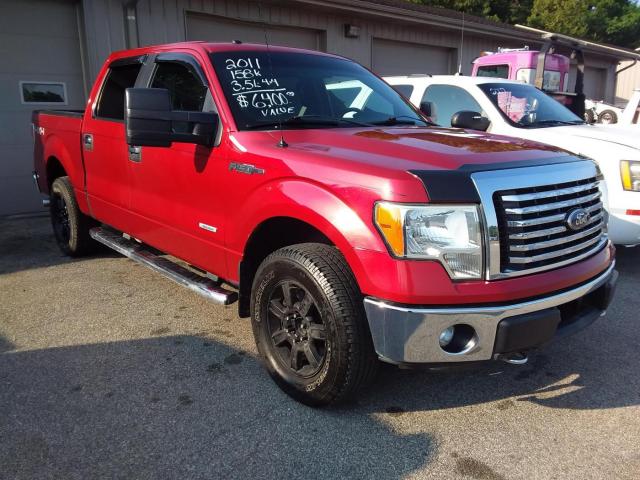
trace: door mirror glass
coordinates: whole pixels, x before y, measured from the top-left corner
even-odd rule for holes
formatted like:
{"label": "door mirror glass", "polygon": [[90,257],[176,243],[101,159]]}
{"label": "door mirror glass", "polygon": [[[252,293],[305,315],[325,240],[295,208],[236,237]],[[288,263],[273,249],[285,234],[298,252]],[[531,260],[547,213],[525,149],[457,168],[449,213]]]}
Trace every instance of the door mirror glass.
{"label": "door mirror glass", "polygon": [[169,90],[160,88],[127,88],[125,98],[125,123],[127,144],[138,146],[149,146],[168,147],[174,142],[190,143],[207,146],[212,146],[217,133],[218,115],[212,112],[204,112],[173,110]]}
{"label": "door mirror glass", "polygon": [[451,119],[451,126],[457,128],[461,128],[474,130],[485,131],[490,127],[490,120],[483,116],[479,112],[469,111],[459,111],[454,114]]}

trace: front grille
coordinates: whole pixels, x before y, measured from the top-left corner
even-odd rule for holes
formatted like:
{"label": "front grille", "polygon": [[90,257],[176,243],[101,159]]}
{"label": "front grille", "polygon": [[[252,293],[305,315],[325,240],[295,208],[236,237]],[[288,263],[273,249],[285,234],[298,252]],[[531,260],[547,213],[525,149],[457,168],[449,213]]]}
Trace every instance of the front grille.
{"label": "front grille", "polygon": [[[556,264],[564,264],[574,258],[582,257],[600,248],[605,226],[605,214],[596,177],[562,184],[498,191],[494,195],[500,238],[500,270],[505,273],[514,272],[521,273],[543,267],[549,268]],[[576,208],[583,208],[591,215],[586,224],[576,231],[567,226],[567,216]]]}

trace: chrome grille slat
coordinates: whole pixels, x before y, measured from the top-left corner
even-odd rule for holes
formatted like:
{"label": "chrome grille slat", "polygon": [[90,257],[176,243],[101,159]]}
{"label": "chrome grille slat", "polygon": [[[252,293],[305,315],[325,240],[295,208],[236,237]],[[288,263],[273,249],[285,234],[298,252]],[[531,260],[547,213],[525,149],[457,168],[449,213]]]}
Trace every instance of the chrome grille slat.
{"label": "chrome grille slat", "polygon": [[548,236],[564,232],[568,229],[562,225],[557,227],[553,227],[541,230],[538,230],[530,232],[520,232],[513,234],[509,234],[509,239],[514,240],[527,240],[544,236]]}
{"label": "chrome grille slat", "polygon": [[514,195],[506,195],[502,197],[502,201],[519,202],[558,197],[582,192],[599,188],[596,182],[572,187],[531,193]]}
{"label": "chrome grille slat", "polygon": [[[564,220],[566,213],[561,213],[563,214],[558,214],[549,216],[523,220],[508,220],[507,223],[508,227],[526,227],[539,225],[547,223],[551,223]],[[601,203],[585,208],[589,213],[602,209]]]}
{"label": "chrome grille slat", "polygon": [[534,213],[538,213],[546,211],[561,209],[569,207],[577,207],[583,204],[601,198],[601,192],[598,192],[585,196],[574,199],[566,200],[558,202],[516,208],[512,207],[505,208],[505,212],[508,214],[523,215]]}
{"label": "chrome grille slat", "polygon": [[[557,184],[547,184],[542,177],[539,184],[532,183],[514,189],[495,192],[494,202],[498,219],[500,246],[500,272],[507,275],[514,273],[519,275],[567,264],[589,255],[601,247],[606,240],[605,229],[605,214],[597,179],[594,175],[580,180],[566,180]],[[567,224],[570,213],[578,208],[586,210],[592,217],[577,230]]]}
{"label": "chrome grille slat", "polygon": [[575,234],[551,240],[529,244],[510,245],[509,249],[513,252],[527,252],[547,248],[572,242],[601,230],[602,226],[602,220],[597,225],[588,229],[579,232]]}
{"label": "chrome grille slat", "polygon": [[601,238],[602,237],[598,236],[588,241],[565,249],[563,249],[543,254],[525,257],[509,257],[510,263],[521,264],[527,264],[552,259],[579,251],[600,242]]}
{"label": "chrome grille slat", "polygon": [[[527,232],[520,232],[514,233],[509,235],[509,239],[516,240],[528,240],[545,236],[549,236],[567,231],[567,228],[564,226],[558,226],[556,227],[546,228],[546,229]],[[603,218],[603,213],[601,212],[591,217],[590,222],[586,225],[589,225]],[[559,220],[559,221],[563,220],[566,214],[561,214]],[[594,211],[600,208],[599,206],[591,210]],[[510,227],[516,225],[511,225],[512,222],[508,222]]]}

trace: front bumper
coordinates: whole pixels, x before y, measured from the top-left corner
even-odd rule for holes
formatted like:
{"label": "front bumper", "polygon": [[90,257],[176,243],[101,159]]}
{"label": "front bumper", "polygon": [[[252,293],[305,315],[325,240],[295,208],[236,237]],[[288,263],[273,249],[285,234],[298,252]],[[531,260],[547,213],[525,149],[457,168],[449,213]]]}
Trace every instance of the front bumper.
{"label": "front bumper", "polygon": [[622,210],[612,209],[609,219],[608,230],[608,235],[611,241],[617,245],[636,245],[640,244],[640,216],[636,215],[630,215],[626,214],[626,210]]}
{"label": "front bumper", "polygon": [[[365,298],[364,305],[376,352],[382,360],[397,364],[428,363],[434,364],[491,360],[505,354],[530,350],[550,341],[553,337],[571,334],[587,326],[605,313],[613,295],[618,275],[613,262],[606,271],[577,287],[546,297],[505,305],[446,307],[399,306],[369,297]],[[453,325],[466,325],[463,330],[468,333],[473,329],[473,338],[460,353],[450,353],[441,348],[439,342],[440,333]]]}

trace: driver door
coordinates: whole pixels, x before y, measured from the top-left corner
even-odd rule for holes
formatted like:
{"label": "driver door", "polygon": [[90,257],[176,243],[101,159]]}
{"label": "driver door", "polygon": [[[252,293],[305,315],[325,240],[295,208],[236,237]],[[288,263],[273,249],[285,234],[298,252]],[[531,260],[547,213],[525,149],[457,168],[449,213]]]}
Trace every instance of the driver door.
{"label": "driver door", "polygon": [[442,84],[431,84],[426,89],[421,100],[420,104],[429,103],[431,110],[431,120],[443,127],[451,128],[451,120],[454,114],[461,111],[472,111],[485,114],[482,108],[469,92],[457,86]]}
{"label": "driver door", "polygon": [[[139,221],[139,237],[159,249],[209,271],[224,272],[225,264],[223,249],[223,221],[222,184],[226,171],[221,148],[174,142],[171,147],[132,147],[129,157],[131,188],[131,209]],[[212,112],[217,112],[204,71],[195,56],[183,53],[163,53],[154,59],[148,85],[151,88],[166,88],[170,94],[173,110]],[[174,131],[186,131],[194,126],[184,123],[174,124]]]}

